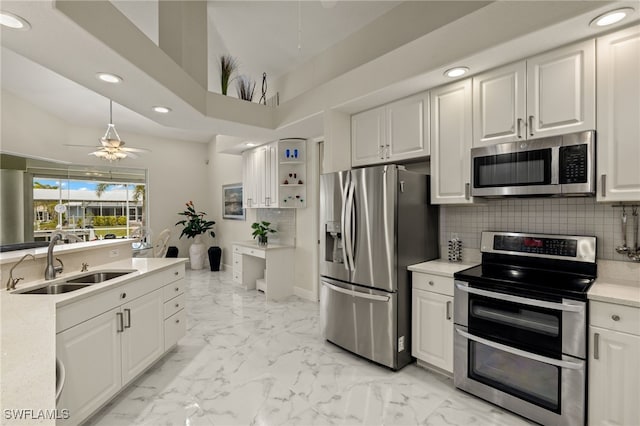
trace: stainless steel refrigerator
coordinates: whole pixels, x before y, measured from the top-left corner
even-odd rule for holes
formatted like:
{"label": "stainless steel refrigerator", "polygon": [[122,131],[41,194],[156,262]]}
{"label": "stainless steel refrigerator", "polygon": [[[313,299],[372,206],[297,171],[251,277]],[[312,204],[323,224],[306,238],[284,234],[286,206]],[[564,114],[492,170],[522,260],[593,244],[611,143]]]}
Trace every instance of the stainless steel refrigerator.
{"label": "stainless steel refrigerator", "polygon": [[322,332],[327,340],[352,352],[393,369],[399,369],[411,362],[411,286],[408,265],[438,258],[438,207],[430,205],[429,176],[404,170],[403,166],[385,165],[321,175],[320,222],[321,226],[320,275],[321,287],[320,300]]}

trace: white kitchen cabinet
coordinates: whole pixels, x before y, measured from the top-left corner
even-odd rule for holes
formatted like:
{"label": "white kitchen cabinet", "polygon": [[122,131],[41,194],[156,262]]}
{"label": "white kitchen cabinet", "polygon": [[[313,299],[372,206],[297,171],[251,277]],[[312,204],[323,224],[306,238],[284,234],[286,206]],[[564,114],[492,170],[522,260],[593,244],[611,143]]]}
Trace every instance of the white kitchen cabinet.
{"label": "white kitchen cabinet", "polygon": [[453,323],[453,289],[454,283],[452,278],[413,272],[412,309],[412,355],[419,360],[450,374],[453,374],[453,340],[454,336]]}
{"label": "white kitchen cabinet", "polygon": [[306,139],[283,139],[243,152],[243,208],[297,208],[306,207]]}
{"label": "white kitchen cabinet", "polygon": [[436,204],[467,204],[472,203],[473,199],[470,195],[470,151],[472,144],[472,88],[471,79],[466,79],[430,90],[431,167],[431,203]]}
{"label": "white kitchen cabinet", "polygon": [[428,123],[429,93],[425,92],[402,99],[377,108],[353,115],[352,120],[352,167],[427,157],[430,153],[430,145],[428,139]]}
{"label": "white kitchen cabinet", "polygon": [[597,195],[597,200],[606,202],[621,201],[640,201],[640,123],[640,26],[635,26],[597,39],[597,83],[598,91],[597,114],[597,163],[599,177]]}
{"label": "white kitchen cabinet", "polygon": [[121,336],[122,342],[122,382],[124,386],[143,371],[164,352],[164,303],[162,289],[158,289],[146,295],[127,303],[122,306],[124,332]]}
{"label": "white kitchen cabinet", "polygon": [[589,379],[589,424],[593,426],[628,425],[640,425],[640,405],[637,400],[640,393],[640,370],[637,363],[640,358],[640,308],[591,301]]}
{"label": "white kitchen cabinet", "polygon": [[68,409],[70,414],[68,424],[77,424],[86,418],[119,391],[122,385],[121,365],[120,324],[119,320],[120,308],[116,308],[103,313],[76,326],[56,335],[57,357],[65,366],[66,374],[64,388],[57,407]]}
{"label": "white kitchen cabinet", "polygon": [[474,146],[483,146],[506,142],[543,137],[596,129],[595,64],[595,44],[594,39],[558,49],[475,76],[473,82]]}
{"label": "white kitchen cabinet", "polygon": [[356,114],[351,117],[351,132],[352,166],[361,166],[380,163],[385,161],[385,157],[384,152],[386,144],[386,130],[385,107],[383,106],[377,108]]}

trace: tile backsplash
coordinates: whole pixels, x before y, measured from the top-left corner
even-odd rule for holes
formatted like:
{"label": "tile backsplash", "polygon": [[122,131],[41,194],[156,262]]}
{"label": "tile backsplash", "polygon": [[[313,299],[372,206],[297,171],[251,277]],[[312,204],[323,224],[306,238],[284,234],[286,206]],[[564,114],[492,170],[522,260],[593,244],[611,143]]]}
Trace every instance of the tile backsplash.
{"label": "tile backsplash", "polygon": [[275,243],[295,245],[296,225],[296,213],[295,209],[257,209],[256,216],[256,221],[266,221],[271,223],[271,227],[278,231],[274,234],[269,234],[269,241]]}
{"label": "tile backsplash", "polygon": [[[485,230],[575,235],[589,235],[597,237],[597,258],[622,261],[627,257],[616,253],[614,248],[622,244],[621,219],[622,209],[612,208],[611,204],[596,203],[595,198],[545,198],[543,199],[503,199],[489,200],[484,204],[469,206],[440,206],[440,245],[445,246],[454,233],[461,239],[465,248],[479,249],[481,232]],[[628,218],[627,233],[628,246],[633,243],[631,209],[627,209]]]}

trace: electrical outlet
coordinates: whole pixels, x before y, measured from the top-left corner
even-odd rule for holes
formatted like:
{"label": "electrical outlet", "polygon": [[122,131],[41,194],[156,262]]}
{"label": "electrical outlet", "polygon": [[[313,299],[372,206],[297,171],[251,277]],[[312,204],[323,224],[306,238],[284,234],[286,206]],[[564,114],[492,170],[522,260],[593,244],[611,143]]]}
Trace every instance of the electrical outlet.
{"label": "electrical outlet", "polygon": [[109,257],[111,258],[119,256],[119,249],[111,249],[109,252]]}

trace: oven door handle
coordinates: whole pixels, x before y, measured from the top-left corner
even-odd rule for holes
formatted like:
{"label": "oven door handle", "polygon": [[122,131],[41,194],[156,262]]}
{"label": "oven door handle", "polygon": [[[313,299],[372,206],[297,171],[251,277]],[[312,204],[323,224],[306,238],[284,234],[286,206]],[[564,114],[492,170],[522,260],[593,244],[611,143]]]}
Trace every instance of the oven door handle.
{"label": "oven door handle", "polygon": [[544,363],[562,368],[579,370],[584,368],[584,362],[574,362],[555,359],[535,354],[498,343],[472,335],[456,327],[456,332],[465,338],[505,352]]}
{"label": "oven door handle", "polygon": [[572,312],[582,312],[584,309],[584,304],[570,304],[565,302],[561,303],[538,300],[512,295],[484,290],[470,287],[457,283],[455,284],[456,288],[461,291],[487,297],[516,303],[526,305],[557,310]]}

